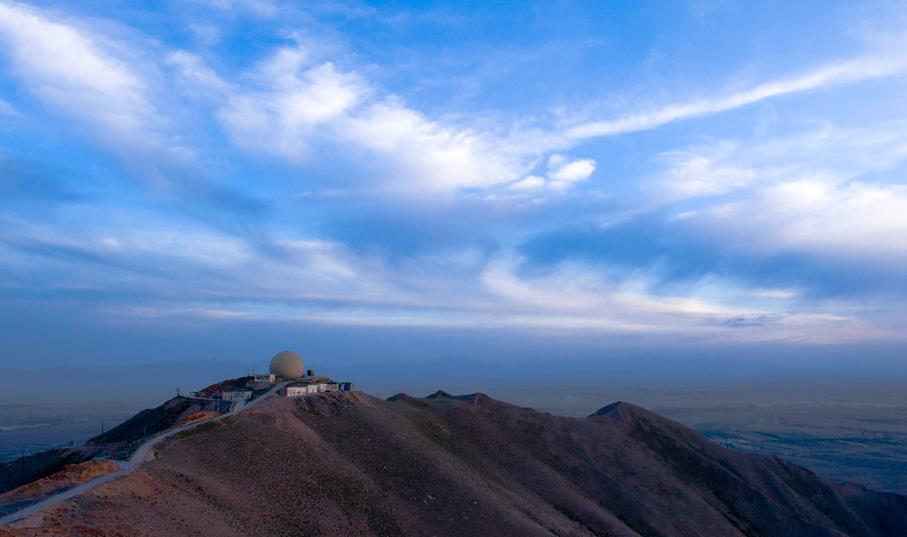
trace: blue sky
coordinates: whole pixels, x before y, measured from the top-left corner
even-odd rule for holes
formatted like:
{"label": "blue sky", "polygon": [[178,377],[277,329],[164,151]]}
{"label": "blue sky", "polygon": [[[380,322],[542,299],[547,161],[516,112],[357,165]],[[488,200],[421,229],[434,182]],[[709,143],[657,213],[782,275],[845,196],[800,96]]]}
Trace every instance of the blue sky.
{"label": "blue sky", "polygon": [[257,335],[263,347],[300,343],[287,334],[319,333],[340,343],[352,334],[392,333],[394,353],[405,347],[406,330],[476,336],[474,349],[544,337],[587,342],[586,351],[655,340],[677,349],[698,345],[904,345],[907,295],[907,10],[899,2],[526,2],[282,2],[266,0],[197,0],[166,2],[0,2],[0,304],[4,308],[0,360],[15,365],[38,344],[42,361],[73,349],[67,360],[105,360],[139,343],[147,360],[174,350],[159,342],[170,339],[204,345],[224,330]]}

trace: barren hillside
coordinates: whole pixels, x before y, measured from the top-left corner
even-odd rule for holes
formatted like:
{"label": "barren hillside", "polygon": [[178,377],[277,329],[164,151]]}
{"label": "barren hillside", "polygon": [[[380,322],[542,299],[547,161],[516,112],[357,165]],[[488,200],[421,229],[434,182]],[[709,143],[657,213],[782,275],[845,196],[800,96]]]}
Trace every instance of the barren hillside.
{"label": "barren hillside", "polygon": [[558,417],[496,401],[480,394],[455,397],[441,392],[423,399],[400,394],[386,401],[357,392],[323,394],[299,399],[279,399],[166,443],[139,471],[19,523],[12,535],[286,535],[589,536],[593,535],[738,536],[903,536],[907,525],[907,498],[829,482],[810,472],[775,458],[737,453],[711,443],[689,429],[631,404],[615,403],[584,419]]}

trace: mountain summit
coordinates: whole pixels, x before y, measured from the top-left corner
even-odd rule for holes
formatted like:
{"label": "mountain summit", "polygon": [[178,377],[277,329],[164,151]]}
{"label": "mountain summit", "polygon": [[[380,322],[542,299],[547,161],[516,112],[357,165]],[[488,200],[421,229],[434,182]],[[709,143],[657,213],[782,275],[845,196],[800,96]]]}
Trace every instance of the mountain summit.
{"label": "mountain summit", "polygon": [[169,439],[135,472],[57,506],[6,531],[17,536],[94,534],[159,535],[505,536],[639,536],[854,537],[903,536],[907,527],[907,497],[827,481],[807,470],[777,458],[734,452],[712,443],[686,427],[630,403],[613,403],[585,418],[558,417],[498,401],[482,394],[455,396],[440,391],[425,399],[399,394],[385,401],[360,392],[320,394],[302,398],[276,398],[249,410]]}

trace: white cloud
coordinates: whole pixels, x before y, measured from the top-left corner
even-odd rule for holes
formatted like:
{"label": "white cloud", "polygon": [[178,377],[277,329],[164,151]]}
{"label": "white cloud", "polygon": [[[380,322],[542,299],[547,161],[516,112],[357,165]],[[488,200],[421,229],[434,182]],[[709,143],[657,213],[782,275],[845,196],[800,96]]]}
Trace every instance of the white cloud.
{"label": "white cloud", "polygon": [[724,112],[776,97],[861,81],[904,73],[907,68],[907,60],[898,50],[891,54],[871,55],[852,60],[833,63],[802,74],[759,84],[747,89],[734,92],[722,96],[669,105],[664,107],[611,120],[582,123],[569,128],[563,134],[565,141],[574,144],[587,139],[648,130],[676,121]]}
{"label": "white cloud", "polygon": [[756,296],[761,298],[776,299],[789,299],[794,298],[802,294],[801,291],[794,289],[763,289],[755,291]]}
{"label": "white cloud", "polygon": [[840,185],[814,179],[802,179],[777,183],[760,190],[746,200],[718,205],[695,213],[691,219],[725,236],[738,248],[762,252],[796,251],[826,258],[852,258],[856,254],[865,259],[878,258],[893,258],[907,262],[907,188],[903,185],[890,185],[856,182]]}
{"label": "white cloud", "polygon": [[147,89],[142,77],[132,70],[127,61],[117,56],[111,43],[104,42],[100,37],[50,17],[34,9],[16,4],[0,3],[0,36],[18,74],[25,82],[31,93],[65,113],[101,127],[117,135],[137,135],[160,123],[158,115],[147,95]]}
{"label": "white cloud", "polygon": [[382,95],[355,73],[341,70],[329,62],[310,65],[304,48],[281,48],[244,79],[253,81],[251,86],[226,82],[189,53],[171,54],[171,62],[179,68],[185,82],[220,98],[219,116],[236,144],[247,149],[269,153],[298,163],[308,157],[308,148],[314,140],[328,140],[372,157],[377,173],[383,173],[384,188],[405,192],[416,190],[454,191],[464,188],[482,188],[511,182],[529,170],[533,151],[509,139],[459,125],[432,120],[406,105],[394,95]]}
{"label": "white cloud", "polygon": [[659,201],[665,202],[694,197],[717,195],[783,182],[796,181],[806,178],[825,181],[830,184],[840,184],[873,172],[888,170],[907,159],[907,122],[897,121],[886,124],[878,124],[870,128],[841,128],[825,125],[818,129],[767,139],[746,141],[716,140],[658,154],[658,160],[664,167],[643,183],[643,188],[653,192]]}
{"label": "white cloud", "polygon": [[252,14],[262,18],[269,18],[275,16],[278,11],[278,7],[276,3],[270,0],[192,0],[195,2],[223,11],[233,13],[243,12]]}
{"label": "white cloud", "polygon": [[754,169],[727,162],[736,149],[736,145],[729,142],[720,142],[711,146],[692,148],[688,150],[668,151],[659,155],[659,160],[666,164],[667,169],[655,180],[660,194],[682,198],[725,193],[748,185],[757,179],[758,175]]}
{"label": "white cloud", "polygon": [[532,191],[541,189],[545,187],[546,183],[544,178],[534,175],[529,175],[529,176],[510,184],[508,188],[520,191]]}
{"label": "white cloud", "polygon": [[229,85],[219,77],[217,73],[211,69],[196,55],[183,51],[177,51],[168,55],[167,63],[177,68],[187,91],[194,92],[201,96],[220,98],[227,94],[230,90]]}
{"label": "white cloud", "polygon": [[308,146],[313,137],[321,134],[320,129],[330,129],[328,123],[339,118],[353,107],[363,98],[366,91],[355,75],[340,72],[330,63],[325,63],[302,70],[302,57],[294,57],[295,63],[287,58],[281,58],[263,68],[261,84],[268,88],[262,91],[241,91],[231,90],[218,114],[230,133],[234,142],[242,147],[275,154],[292,161],[300,161],[308,157]]}
{"label": "white cloud", "polygon": [[507,183],[524,173],[528,165],[528,156],[519,148],[502,139],[467,128],[448,125],[428,119],[418,112],[408,108],[395,98],[388,99],[369,105],[358,113],[350,116],[339,125],[338,139],[351,142],[376,154],[399,173],[400,186],[428,190],[442,190],[453,191],[463,188],[482,188]]}
{"label": "white cloud", "polygon": [[510,184],[507,189],[524,192],[539,191],[547,189],[551,191],[563,191],[580,182],[587,180],[594,172],[596,168],[596,162],[591,159],[568,160],[564,155],[554,154],[549,157],[547,166],[548,170],[544,178],[537,175],[530,175]]}
{"label": "white cloud", "polygon": [[[355,70],[341,68],[333,62],[315,61],[304,46],[281,47],[251,72],[226,80],[190,53],[174,52],[167,59],[177,68],[189,93],[202,94],[216,109],[216,114],[237,146],[300,163],[308,157],[312,142],[323,139],[367,158],[357,160],[373,168],[376,183],[382,188],[406,192],[482,189],[508,185],[517,190],[562,191],[591,176],[597,164],[589,158],[538,169],[553,152],[566,151],[589,138],[654,128],[671,121],[724,111],[777,96],[901,73],[907,62],[900,56],[875,55],[831,64],[801,75],[764,83],[722,96],[668,106],[611,120],[581,123],[562,131],[551,127],[533,128],[492,121],[433,118],[368,82]],[[0,32],[20,75],[35,95],[73,116],[106,129],[114,138],[127,134],[134,138],[157,138],[165,123],[143,70],[157,67],[141,65],[143,57],[124,45],[45,12],[15,4],[0,4]],[[687,193],[714,191],[716,182],[743,183],[748,178],[729,168],[718,170],[717,177],[694,180],[688,176],[712,165],[693,155],[674,154],[676,165],[686,175]],[[214,0],[210,5],[229,12],[242,9],[273,16],[273,2]],[[192,153],[178,144],[170,144],[181,153]],[[534,178],[545,177],[545,189]]]}
{"label": "white cloud", "polygon": [[309,65],[307,52],[302,46],[280,49],[246,76],[248,86],[241,86],[224,80],[198,57],[182,50],[169,54],[168,62],[177,68],[187,89],[201,96],[208,102],[213,100],[219,117],[236,143],[243,147],[274,154],[293,161],[300,161],[306,157],[308,144],[313,137],[323,134],[320,128],[329,129],[327,124],[340,118],[368,96],[369,88],[354,74],[340,71],[330,62]]}
{"label": "white cloud", "polygon": [[[772,325],[760,334],[770,337],[805,326],[819,336],[830,327],[853,338],[862,328],[845,304],[840,315],[826,313],[821,306],[796,314],[787,306],[807,293],[788,289],[715,289],[703,284],[666,291],[655,277],[606,275],[607,267],[564,263],[543,274],[520,272],[520,260],[499,251],[387,260],[378,254],[361,254],[338,244],[275,229],[267,244],[280,255],[266,255],[244,240],[182,222],[156,228],[138,213],[123,221],[106,214],[99,225],[73,217],[58,226],[16,227],[2,247],[21,256],[45,255],[47,263],[16,263],[16,271],[47,270],[52,266],[67,277],[44,279],[62,287],[142,292],[161,301],[191,301],[199,306],[179,309],[209,315],[347,322],[476,326],[503,325],[589,328],[622,331],[736,333],[735,319]],[[167,55],[167,65],[178,70],[185,91],[211,109],[236,146],[296,163],[316,157],[310,148],[324,141],[350,155],[350,160],[371,170],[377,187],[404,193],[449,192],[471,189],[552,195],[591,179],[599,164],[593,159],[563,155],[590,138],[656,128],[669,122],[726,111],[774,97],[902,73],[905,60],[881,57],[844,62],[708,99],[686,101],[608,121],[584,122],[562,132],[555,127],[485,118],[434,116],[369,81],[365,71],[318,58],[302,46],[280,48],[248,72],[224,77],[195,55],[180,50]],[[831,128],[771,141],[707,143],[661,154],[666,169],[656,178],[676,199],[754,189],[750,198],[688,213],[687,222],[699,223],[737,247],[776,252],[780,249],[838,255],[888,255],[907,259],[907,191],[901,186],[853,180],[866,171],[890,168],[907,156],[907,126],[890,124],[885,128],[848,131]],[[17,74],[36,98],[116,138],[152,139],[165,129],[161,87],[154,88],[153,76],[163,64],[151,56],[147,66],[134,46],[113,42],[80,21],[18,4],[0,3],[0,36]],[[240,3],[214,0],[219,9],[236,11]],[[270,2],[245,2],[267,16]],[[512,241],[513,228],[496,233]],[[37,248],[21,247],[30,238]]]}
{"label": "white cloud", "polygon": [[558,314],[574,318],[585,318],[587,322],[616,327],[661,331],[677,329],[681,326],[701,324],[705,318],[720,319],[749,314],[762,314],[766,312],[732,307],[693,296],[658,296],[651,291],[653,282],[641,277],[609,278],[599,270],[579,264],[563,263],[550,272],[534,276],[520,275],[518,259],[504,257],[491,261],[481,275],[481,281],[486,290],[505,303],[507,309],[525,314],[556,316]]}
{"label": "white cloud", "polygon": [[194,23],[189,23],[188,28],[194,35],[199,43],[205,46],[212,46],[218,44],[223,37],[223,30],[219,27],[214,25]]}
{"label": "white cloud", "polygon": [[658,279],[642,274],[609,274],[605,268],[567,262],[542,272],[523,272],[520,257],[502,252],[489,258],[479,252],[455,251],[391,262],[382,256],[354,252],[338,243],[300,238],[284,233],[273,240],[278,256],[262,252],[246,242],[188,222],[160,221],[155,213],[131,211],[99,212],[76,206],[60,213],[64,217],[56,224],[0,220],[0,244],[14,282],[43,282],[46,291],[103,291],[105,296],[128,296],[129,301],[103,300],[98,307],[119,316],[192,316],[316,322],[345,325],[469,327],[507,326],[520,328],[577,329],[609,333],[679,334],[716,340],[765,340],[795,338],[802,341],[850,340],[881,335],[856,314],[852,304],[836,304],[830,312],[820,305],[788,311],[799,292],[785,289],[756,289],[754,301],[739,300],[755,291],[729,282],[702,281],[658,292]]}
{"label": "white cloud", "polygon": [[[170,56],[180,66],[186,81],[215,91],[219,101],[218,115],[237,146],[300,163],[309,157],[309,147],[317,140],[325,140],[335,147],[346,148],[371,170],[377,187],[405,194],[430,191],[453,192],[464,189],[484,189],[507,185],[512,190],[556,193],[590,177],[597,167],[594,159],[567,160],[556,153],[566,151],[591,138],[654,128],[672,121],[725,111],[773,97],[901,73],[907,64],[899,55],[879,54],[828,65],[803,74],[760,84],[722,96],[668,106],[607,121],[586,122],[561,130],[551,127],[508,126],[498,122],[431,117],[368,82],[360,73],[329,62],[315,62],[303,46],[280,48],[251,72],[227,82],[185,52]],[[707,156],[677,153],[664,155],[677,167],[676,196],[721,192],[746,184],[754,178],[748,169],[716,168]],[[549,169],[539,169],[548,156]],[[545,177],[544,186],[539,183],[538,177]]]}
{"label": "white cloud", "polygon": [[558,189],[563,189],[575,183],[588,179],[596,169],[596,162],[591,159],[583,159],[563,162],[564,158],[559,155],[554,155],[549,160],[549,180],[552,187]]}
{"label": "white cloud", "polygon": [[656,280],[641,275],[609,278],[602,270],[572,263],[562,263],[551,271],[538,275],[520,275],[518,259],[503,257],[491,261],[481,275],[481,284],[494,298],[498,313],[492,323],[553,328],[588,329],[607,332],[659,334],[682,333],[689,336],[728,341],[758,341],[837,342],[879,337],[898,337],[895,333],[873,328],[867,321],[850,313],[858,309],[852,304],[837,303],[831,306],[836,313],[828,313],[823,304],[813,304],[813,310],[789,311],[791,301],[797,297],[797,291],[766,289],[756,302],[748,303],[740,297],[752,296],[752,290],[729,282],[707,281],[694,282],[669,294],[655,292]]}
{"label": "white cloud", "polygon": [[17,109],[11,104],[4,99],[0,98],[0,115],[10,117],[16,117],[20,115]]}
{"label": "white cloud", "polygon": [[828,251],[871,251],[877,253],[888,253],[900,256],[907,256],[907,187],[900,185],[889,185],[854,183],[841,187],[834,187],[821,182],[805,180],[773,186],[766,190],[758,203],[764,210],[759,217],[775,223],[782,242],[802,250],[818,248]]}

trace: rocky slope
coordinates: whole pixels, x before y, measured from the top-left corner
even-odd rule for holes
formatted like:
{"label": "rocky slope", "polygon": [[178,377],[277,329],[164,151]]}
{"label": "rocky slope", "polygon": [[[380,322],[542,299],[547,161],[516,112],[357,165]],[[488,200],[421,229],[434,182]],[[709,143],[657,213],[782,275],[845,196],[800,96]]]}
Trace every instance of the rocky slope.
{"label": "rocky slope", "polygon": [[711,443],[688,428],[627,403],[610,404],[586,419],[558,417],[499,402],[480,394],[456,397],[440,392],[423,400],[401,394],[386,401],[357,392],[324,394],[296,399],[279,399],[166,443],[155,458],[136,472],[19,523],[8,535],[285,535],[590,536],[902,536],[907,534],[907,497],[828,482],[806,470],[775,458],[733,452]]}
{"label": "rocky slope", "polygon": [[[100,457],[104,458],[125,459],[147,437],[177,425],[191,418],[198,419],[200,412],[208,416],[217,411],[229,409],[229,405],[207,400],[177,396],[156,407],[141,411],[124,422],[109,430],[88,440],[84,446],[57,448],[33,454],[0,464],[0,494],[59,472],[67,465],[76,464]],[[249,376],[237,379],[232,379],[210,386],[201,392],[203,397],[210,397],[209,393],[218,393],[224,387],[228,389],[241,388],[252,382]],[[4,504],[0,499],[0,512],[4,512]]]}
{"label": "rocky slope", "polygon": [[89,481],[105,474],[117,471],[117,462],[110,460],[91,460],[75,464],[69,464],[59,471],[50,475],[4,493],[0,495],[0,516],[17,511],[21,508],[32,503],[59,492]]}

